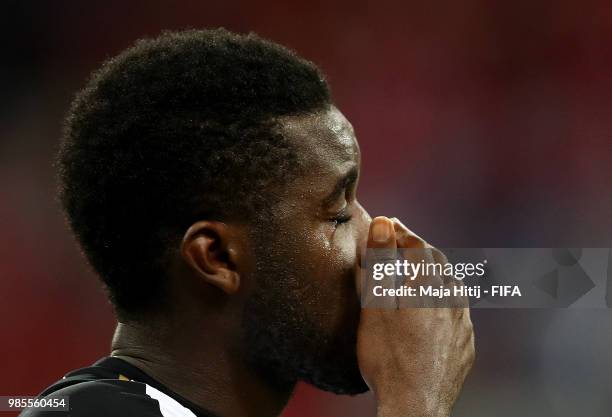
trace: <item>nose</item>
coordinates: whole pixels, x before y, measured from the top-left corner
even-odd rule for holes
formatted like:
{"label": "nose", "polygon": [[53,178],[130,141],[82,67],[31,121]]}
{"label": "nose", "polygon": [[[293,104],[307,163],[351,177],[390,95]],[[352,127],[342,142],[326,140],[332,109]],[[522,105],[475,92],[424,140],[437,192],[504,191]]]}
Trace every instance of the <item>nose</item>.
{"label": "nose", "polygon": [[355,228],[356,254],[355,285],[357,296],[360,300],[362,285],[362,272],[363,264],[362,259],[365,255],[367,244],[370,226],[372,219],[366,209],[359,205],[359,212],[357,220],[357,227]]}
{"label": "nose", "polygon": [[355,230],[356,234],[356,246],[357,252],[356,256],[358,265],[361,265],[361,258],[367,246],[368,237],[370,224],[372,220],[372,218],[364,207],[358,204],[358,219],[357,226]]}

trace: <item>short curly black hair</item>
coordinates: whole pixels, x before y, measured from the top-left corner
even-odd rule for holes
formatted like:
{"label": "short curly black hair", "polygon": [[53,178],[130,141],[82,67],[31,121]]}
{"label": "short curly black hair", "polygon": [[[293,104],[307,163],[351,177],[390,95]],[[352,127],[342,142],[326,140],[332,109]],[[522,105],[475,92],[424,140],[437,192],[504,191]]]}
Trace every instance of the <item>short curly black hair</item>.
{"label": "short curly black hair", "polygon": [[190,224],[199,219],[253,221],[273,203],[269,189],[287,184],[296,175],[299,162],[295,150],[277,127],[275,121],[278,116],[312,113],[330,106],[330,92],[326,81],[315,65],[286,48],[252,34],[236,34],[223,29],[166,32],[157,38],[136,41],[135,45],[103,64],[76,97],[68,114],[58,160],[60,186],[59,195],[69,223],[90,263],[106,285],[111,300],[120,317],[143,313],[162,305],[169,249],[177,250],[180,239]]}

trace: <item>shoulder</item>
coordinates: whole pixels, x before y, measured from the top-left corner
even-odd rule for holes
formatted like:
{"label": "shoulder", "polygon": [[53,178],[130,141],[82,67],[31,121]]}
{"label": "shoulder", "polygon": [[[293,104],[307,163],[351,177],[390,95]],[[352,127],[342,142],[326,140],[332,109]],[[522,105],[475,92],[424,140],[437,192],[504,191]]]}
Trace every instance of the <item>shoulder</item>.
{"label": "shoulder", "polygon": [[63,416],[78,417],[152,417],[179,416],[192,417],[193,413],[181,405],[177,401],[156,389],[144,383],[114,379],[101,380],[80,382],[66,386],[43,395],[45,399],[61,398],[67,398],[70,412],[47,411],[32,409],[24,410],[20,417],[59,417]]}

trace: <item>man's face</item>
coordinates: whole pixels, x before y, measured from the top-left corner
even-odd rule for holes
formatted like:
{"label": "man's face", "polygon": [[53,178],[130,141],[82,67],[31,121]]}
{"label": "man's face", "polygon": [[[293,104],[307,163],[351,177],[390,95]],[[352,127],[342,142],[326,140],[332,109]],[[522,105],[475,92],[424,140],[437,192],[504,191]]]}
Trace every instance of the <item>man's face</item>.
{"label": "man's face", "polygon": [[338,393],[354,394],[368,390],[358,370],[356,355],[356,337],[360,308],[355,288],[355,278],[358,252],[366,239],[370,217],[355,198],[360,164],[359,148],[351,125],[334,106],[315,115],[281,118],[280,125],[283,133],[297,149],[304,172],[289,186],[271,217],[256,235],[255,287],[244,311],[244,325],[251,362],[263,376],[282,389],[299,379],[323,389]]}

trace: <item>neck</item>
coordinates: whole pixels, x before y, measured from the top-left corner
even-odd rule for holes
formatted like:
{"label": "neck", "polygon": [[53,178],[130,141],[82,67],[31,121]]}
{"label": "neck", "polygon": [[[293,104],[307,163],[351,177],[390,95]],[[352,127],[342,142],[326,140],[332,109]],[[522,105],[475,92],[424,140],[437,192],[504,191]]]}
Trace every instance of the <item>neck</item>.
{"label": "neck", "polygon": [[[180,324],[142,325],[131,323],[118,323],[112,343],[111,356],[122,359],[135,366],[176,393],[215,415],[232,417],[279,416],[293,392],[293,387],[289,387],[285,392],[279,392],[263,382],[247,365],[244,352],[223,343],[223,337],[202,335],[200,325],[191,330],[184,322]],[[199,327],[199,332],[191,332]]]}

